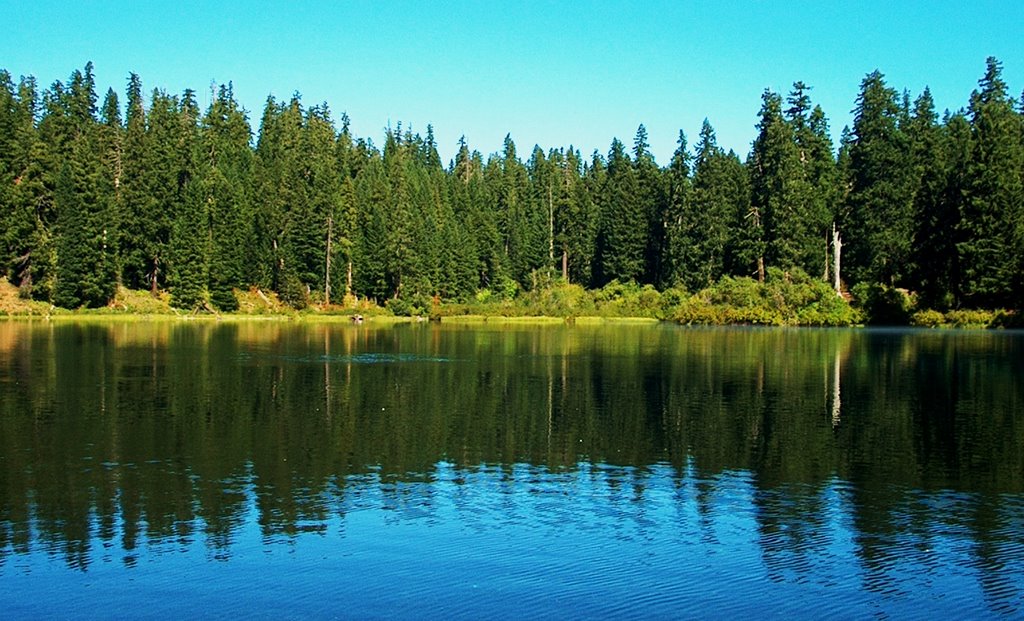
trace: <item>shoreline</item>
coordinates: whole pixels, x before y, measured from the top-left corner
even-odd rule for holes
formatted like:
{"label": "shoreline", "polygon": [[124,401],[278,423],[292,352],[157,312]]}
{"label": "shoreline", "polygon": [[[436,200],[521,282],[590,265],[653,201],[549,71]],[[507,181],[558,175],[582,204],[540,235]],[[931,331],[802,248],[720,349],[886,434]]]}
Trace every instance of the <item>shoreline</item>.
{"label": "shoreline", "polygon": [[612,316],[590,315],[571,316],[466,314],[436,317],[380,315],[363,316],[361,321],[355,322],[352,314],[280,313],[254,314],[243,313],[201,314],[184,313],[180,314],[163,313],[72,311],[62,309],[58,312],[46,315],[37,313],[0,313],[0,322],[68,324],[76,323],[269,323],[318,324],[345,324],[357,327],[366,325],[377,326],[436,323],[468,327],[489,325],[556,326],[646,325],[669,324],[684,327],[707,328],[720,327],[802,329],[860,329],[867,328],[910,329],[928,331],[971,330],[1022,330],[1016,326],[947,323],[936,325],[894,324],[890,325],[852,324],[843,326],[785,325],[743,323],[684,323],[676,320],[637,316]]}

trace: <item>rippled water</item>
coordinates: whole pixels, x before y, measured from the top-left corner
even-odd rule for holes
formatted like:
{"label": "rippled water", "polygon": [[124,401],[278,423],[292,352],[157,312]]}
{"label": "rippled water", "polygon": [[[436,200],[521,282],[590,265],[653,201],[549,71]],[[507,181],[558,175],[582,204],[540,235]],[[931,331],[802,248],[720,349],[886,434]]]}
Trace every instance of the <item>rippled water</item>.
{"label": "rippled water", "polygon": [[0,610],[10,617],[512,618],[929,617],[1013,618],[1024,615],[1024,338],[1020,333],[824,330],[689,329],[670,326],[453,327],[445,325],[353,326],[246,323],[0,324]]}

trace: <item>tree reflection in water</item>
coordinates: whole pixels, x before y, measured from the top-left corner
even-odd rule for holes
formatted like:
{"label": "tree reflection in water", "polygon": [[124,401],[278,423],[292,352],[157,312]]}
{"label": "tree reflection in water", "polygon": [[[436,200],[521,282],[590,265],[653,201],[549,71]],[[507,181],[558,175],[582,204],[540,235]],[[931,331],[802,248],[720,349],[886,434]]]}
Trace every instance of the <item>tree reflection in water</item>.
{"label": "tree reflection in water", "polygon": [[612,533],[622,541],[707,554],[738,540],[755,543],[761,561],[739,559],[750,571],[776,583],[836,587],[856,576],[863,591],[896,598],[959,578],[977,581],[991,611],[1019,614],[1024,580],[1024,416],[1024,336],[1008,333],[849,330],[689,329],[672,326],[594,326],[302,325],[262,322],[0,323],[0,574],[18,570],[11,560],[43,552],[85,572],[99,558],[118,556],[130,568],[145,549],[171,555],[201,543],[211,559],[228,561],[245,530],[256,527],[263,545],[273,546],[310,536],[345,537],[345,522],[356,512],[379,512],[391,523],[452,525],[477,533],[529,524],[551,532]]}

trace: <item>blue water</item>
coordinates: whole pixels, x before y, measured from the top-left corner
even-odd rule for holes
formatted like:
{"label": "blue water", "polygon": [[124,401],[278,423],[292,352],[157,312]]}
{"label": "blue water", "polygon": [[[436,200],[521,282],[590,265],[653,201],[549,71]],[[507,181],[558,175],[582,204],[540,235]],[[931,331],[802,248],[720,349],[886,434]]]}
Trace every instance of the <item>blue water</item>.
{"label": "blue water", "polygon": [[[1021,410],[1017,335],[973,337],[910,333],[904,338],[860,332],[683,331],[663,326],[474,331],[431,326],[396,333],[348,327],[291,327],[276,336],[179,332],[123,336],[22,327],[3,334],[16,344],[0,351],[0,609],[6,618],[749,618],[1018,618],[1024,615],[1024,494],[1021,489]],[[956,386],[954,402],[927,398],[946,389],[927,381],[938,373]],[[350,343],[356,351],[322,351],[325,339]],[[778,351],[799,352],[804,362],[779,362]]]}

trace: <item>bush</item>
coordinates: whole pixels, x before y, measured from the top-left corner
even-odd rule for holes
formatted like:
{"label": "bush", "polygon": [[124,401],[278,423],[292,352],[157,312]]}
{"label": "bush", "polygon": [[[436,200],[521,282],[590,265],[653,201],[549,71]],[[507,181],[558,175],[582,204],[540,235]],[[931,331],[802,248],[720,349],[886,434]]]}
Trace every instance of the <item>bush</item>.
{"label": "bush", "polygon": [[[786,273],[777,269],[769,269],[767,282],[761,283],[747,277],[724,277],[716,284],[677,304],[665,314],[682,323],[692,324],[802,325],[825,326],[845,326],[858,323],[859,314],[826,283],[810,278],[801,269]],[[680,294],[676,291],[672,297],[677,298]]]}
{"label": "bush", "polygon": [[863,311],[866,316],[868,323],[879,325],[909,325],[915,305],[913,298],[904,290],[876,283],[859,283],[850,290],[856,305]]}
{"label": "bush", "polygon": [[985,328],[991,326],[994,322],[997,313],[984,310],[954,310],[946,313],[945,317],[945,321],[952,326],[958,328]]}
{"label": "bush", "polygon": [[910,319],[910,323],[915,326],[932,328],[939,327],[945,324],[945,317],[941,312],[934,310],[926,309],[928,310],[921,310],[913,314]]}
{"label": "bush", "polygon": [[386,307],[394,316],[425,316],[432,305],[430,299],[424,296],[417,295],[410,298],[393,298],[386,301]]}
{"label": "bush", "polygon": [[290,273],[286,273],[282,277],[278,294],[280,300],[286,304],[297,310],[301,310],[305,308],[309,305],[309,291],[306,285],[301,282],[297,275]]}

